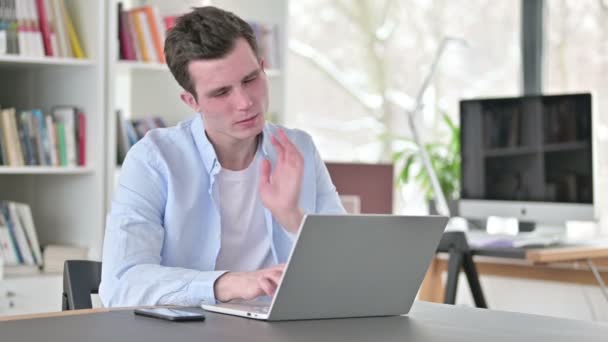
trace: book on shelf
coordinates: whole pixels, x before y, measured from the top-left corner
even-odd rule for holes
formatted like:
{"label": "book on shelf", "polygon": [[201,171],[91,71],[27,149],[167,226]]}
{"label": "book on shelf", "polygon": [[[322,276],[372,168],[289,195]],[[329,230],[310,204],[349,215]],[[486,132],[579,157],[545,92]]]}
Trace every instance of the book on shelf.
{"label": "book on shelf", "polygon": [[117,15],[118,33],[117,37],[119,45],[119,60],[129,60],[160,63],[165,63],[164,48],[164,44],[167,27],[157,7],[153,6],[143,6],[125,10],[123,5],[120,1],[117,5]]}
{"label": "book on shelf", "polygon": [[42,56],[87,58],[83,49],[77,31],[73,24],[71,15],[64,0],[0,0],[0,38],[0,54],[10,54],[23,56],[44,57]]}
{"label": "book on shelf", "polygon": [[[117,34],[119,59],[124,60],[165,63],[164,44],[166,32],[174,26],[180,15],[168,15],[162,16],[156,6],[143,6],[125,10],[123,3],[119,2],[117,6],[117,20],[118,30]],[[265,61],[266,69],[277,69],[281,68],[279,28],[277,24],[248,21],[255,35],[260,56]]]}
{"label": "book on shelf", "polygon": [[43,262],[40,246],[31,210],[28,204],[9,201],[0,201],[0,253],[4,266],[29,266],[40,267]]}
{"label": "book on shelf", "polygon": [[41,109],[24,110],[18,111],[14,108],[0,108],[0,165],[16,167],[25,166],[84,166],[86,162],[86,116],[80,108],[69,106],[59,106],[53,108],[51,113],[44,114]]}
{"label": "book on shelf", "polygon": [[155,116],[149,116],[133,120],[126,119],[125,114],[120,110],[116,110],[117,120],[117,162],[120,166],[124,160],[129,149],[149,131],[156,128],[163,128],[167,126],[161,117]]}

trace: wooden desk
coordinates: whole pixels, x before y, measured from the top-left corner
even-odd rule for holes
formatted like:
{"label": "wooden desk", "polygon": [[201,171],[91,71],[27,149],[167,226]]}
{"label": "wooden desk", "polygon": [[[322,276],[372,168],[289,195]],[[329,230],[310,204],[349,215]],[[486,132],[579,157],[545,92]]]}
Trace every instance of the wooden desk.
{"label": "wooden desk", "polygon": [[[510,253],[499,253],[494,250],[480,250],[475,253],[474,260],[479,274],[515,278],[553,281],[591,285],[598,285],[598,282],[586,260],[593,260],[593,264],[599,266],[600,276],[604,283],[608,283],[608,247],[585,246],[587,247],[569,247],[534,249]],[[446,254],[438,253],[432,262],[420,290],[419,300],[442,303],[444,298],[444,286],[441,274],[447,270],[447,258]],[[514,257],[500,257],[509,254]]]}

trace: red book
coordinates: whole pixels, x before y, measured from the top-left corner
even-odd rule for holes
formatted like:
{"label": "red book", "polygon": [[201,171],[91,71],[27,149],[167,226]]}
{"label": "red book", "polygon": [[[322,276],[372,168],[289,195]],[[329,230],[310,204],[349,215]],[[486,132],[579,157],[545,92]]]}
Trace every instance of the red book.
{"label": "red book", "polygon": [[51,31],[44,3],[44,0],[36,0],[36,8],[38,13],[39,23],[39,27],[42,34],[45,56],[53,56],[53,52],[51,40]]}
{"label": "red book", "polygon": [[131,39],[131,35],[129,31],[128,18],[128,14],[123,10],[122,3],[118,3],[118,31],[120,46],[120,59],[127,60],[137,60],[134,50],[133,43]]}
{"label": "red book", "polygon": [[86,117],[83,112],[79,110],[77,114],[78,136],[77,135],[78,143],[77,142],[78,149],[78,166],[85,166],[86,164]]}

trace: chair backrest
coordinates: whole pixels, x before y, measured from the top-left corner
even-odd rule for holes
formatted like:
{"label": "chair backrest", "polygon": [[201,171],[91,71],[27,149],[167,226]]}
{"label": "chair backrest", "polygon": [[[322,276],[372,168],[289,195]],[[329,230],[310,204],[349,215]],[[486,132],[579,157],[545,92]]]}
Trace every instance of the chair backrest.
{"label": "chair backrest", "polygon": [[67,260],[64,265],[63,280],[62,310],[75,310],[92,308],[91,293],[98,293],[98,288],[101,281],[101,262],[85,260]]}

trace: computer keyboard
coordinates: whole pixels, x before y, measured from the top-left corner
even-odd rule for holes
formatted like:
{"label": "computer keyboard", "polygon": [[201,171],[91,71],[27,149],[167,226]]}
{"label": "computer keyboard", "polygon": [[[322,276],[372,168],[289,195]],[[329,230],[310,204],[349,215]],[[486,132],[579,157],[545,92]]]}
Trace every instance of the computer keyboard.
{"label": "computer keyboard", "polygon": [[513,240],[513,248],[540,248],[553,246],[557,246],[562,244],[562,239],[557,237],[538,237],[534,238],[526,238],[519,240]]}
{"label": "computer keyboard", "polygon": [[518,235],[514,236],[508,235],[496,235],[479,232],[468,232],[467,237],[469,245],[473,247],[484,248],[540,248],[553,246],[557,246],[563,244],[563,239],[559,236],[532,236]]}

